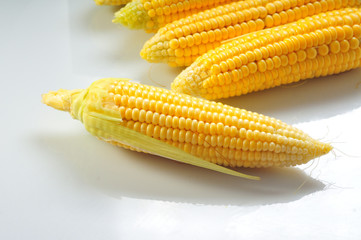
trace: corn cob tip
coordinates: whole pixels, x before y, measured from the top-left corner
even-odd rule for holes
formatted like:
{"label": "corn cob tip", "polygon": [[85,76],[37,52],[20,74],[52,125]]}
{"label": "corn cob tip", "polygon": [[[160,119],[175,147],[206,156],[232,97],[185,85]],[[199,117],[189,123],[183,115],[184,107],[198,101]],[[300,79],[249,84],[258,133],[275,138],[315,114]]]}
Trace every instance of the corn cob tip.
{"label": "corn cob tip", "polygon": [[328,153],[333,150],[333,146],[331,144],[327,143],[323,143],[323,149],[322,147],[323,151],[323,154],[321,155],[324,155]]}
{"label": "corn cob tip", "polygon": [[74,97],[78,95],[82,90],[82,89],[69,90],[61,89],[57,91],[51,91],[48,93],[42,95],[42,103],[43,103],[58,110],[70,112],[71,108],[71,104]]}
{"label": "corn cob tip", "polygon": [[203,91],[204,87],[203,85],[205,80],[208,75],[207,70],[197,59],[190,67],[183,70],[174,80],[171,84],[171,90],[175,92],[186,94],[198,97],[203,97],[202,91]]}
{"label": "corn cob tip", "polygon": [[146,28],[145,24],[149,21],[149,17],[147,12],[139,1],[132,1],[115,13],[114,18],[112,21],[114,23],[119,23],[131,29],[139,29]]}
{"label": "corn cob tip", "polygon": [[315,157],[319,157],[327,154],[331,151],[333,150],[333,146],[332,145],[328,143],[320,142],[316,140],[316,149],[319,149],[319,151],[315,151]]}

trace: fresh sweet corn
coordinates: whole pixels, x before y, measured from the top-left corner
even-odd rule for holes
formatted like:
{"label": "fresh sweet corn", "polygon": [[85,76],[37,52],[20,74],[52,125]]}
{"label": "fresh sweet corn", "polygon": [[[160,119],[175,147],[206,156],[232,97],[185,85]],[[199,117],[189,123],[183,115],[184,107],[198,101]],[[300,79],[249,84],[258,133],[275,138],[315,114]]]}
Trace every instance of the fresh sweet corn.
{"label": "fresh sweet corn", "polygon": [[227,40],[256,31],[286,24],[314,15],[333,10],[340,9],[345,6],[352,7],[361,5],[361,0],[299,0],[247,0],[239,2],[232,3],[215,8],[178,20],[163,27],[158,31],[156,35],[146,42],[140,54],[140,56],[150,62],[162,62],[167,63],[172,66],[188,66],[195,61],[195,59],[208,51],[217,47]]}
{"label": "fresh sweet corn", "polygon": [[117,6],[126,4],[132,1],[130,0],[94,0],[97,5],[112,5]]}
{"label": "fresh sweet corn", "polygon": [[81,121],[90,133],[107,142],[133,150],[149,153],[225,173],[253,179],[257,178],[233,171],[225,167],[245,167],[256,168],[277,166],[282,167],[306,163],[311,160],[327,153],[332,149],[331,145],[319,142],[298,129],[273,118],[218,103],[173,92],[163,89],[131,82],[125,79],[108,78],[96,81],[86,90],[61,90],[44,94],[42,99],[45,104],[60,110],[69,111],[72,117]]}
{"label": "fresh sweet corn", "polygon": [[143,29],[148,32],[156,32],[161,27],[171,22],[213,7],[232,2],[238,1],[240,0],[167,0],[134,0],[118,11],[115,15],[113,22],[122,24],[132,29]]}
{"label": "fresh sweet corn", "polygon": [[209,99],[217,99],[241,95],[290,83],[305,79],[335,74],[356,68],[361,66],[361,8],[347,8],[340,10],[336,10],[306,18],[293,23],[244,35],[217,48],[212,50],[200,57],[177,77],[172,84],[172,90]]}

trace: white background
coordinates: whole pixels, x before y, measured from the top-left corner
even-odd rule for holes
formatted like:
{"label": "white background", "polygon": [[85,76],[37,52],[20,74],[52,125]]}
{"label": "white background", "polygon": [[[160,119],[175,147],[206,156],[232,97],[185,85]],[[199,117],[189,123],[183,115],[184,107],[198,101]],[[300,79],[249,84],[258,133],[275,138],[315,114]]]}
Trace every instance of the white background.
{"label": "white background", "polygon": [[181,70],[162,64],[150,64],[139,58],[139,52],[145,41],[152,36],[141,31],[132,31],[111,23],[112,17],[117,8],[96,6],[92,0],[19,1],[2,1],[0,9],[1,142],[0,179],[0,239],[53,239],[218,239],[361,239],[361,69],[330,77],[309,80],[297,85],[277,88],[222,101],[229,104],[275,117],[300,128],[315,138],[332,143],[335,148],[333,152],[310,163],[296,168],[242,171],[263,177],[258,182],[241,179],[156,157],[120,149],[98,140],[85,131],[80,122],[74,120],[66,113],[55,110],[41,104],[41,94],[50,90],[84,88],[101,77],[126,77],[138,82],[169,87],[170,83]]}

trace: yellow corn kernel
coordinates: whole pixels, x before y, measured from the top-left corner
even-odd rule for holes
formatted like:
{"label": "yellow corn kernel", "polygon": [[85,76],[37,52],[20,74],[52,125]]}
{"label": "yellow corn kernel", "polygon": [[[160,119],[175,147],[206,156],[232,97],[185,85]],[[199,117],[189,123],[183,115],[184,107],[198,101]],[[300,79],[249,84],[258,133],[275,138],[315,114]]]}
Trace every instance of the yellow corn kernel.
{"label": "yellow corn kernel", "polygon": [[260,114],[205,100],[163,89],[131,82],[126,79],[119,79],[109,78],[96,81],[88,88],[84,90],[61,90],[44,94],[42,99],[43,103],[60,110],[69,111],[72,117],[81,121],[90,133],[103,140],[128,149],[150,153],[229,174],[254,179],[253,177],[236,172],[218,165],[234,167],[251,167],[292,166],[305,163],[328,152],[333,148],[329,145],[315,140],[300,130],[278,120]]}
{"label": "yellow corn kernel", "polygon": [[123,5],[128,3],[132,0],[94,0],[97,5],[112,5],[114,6]]}
{"label": "yellow corn kernel", "polygon": [[[361,8],[346,8],[316,15],[288,24],[256,32],[243,36],[224,44],[200,57],[177,77],[172,84],[172,90],[209,99],[225,98],[262,90],[305,79],[334,74],[359,67],[361,46],[360,47],[361,35],[358,30],[361,26]],[[228,63],[238,61],[242,59],[241,64],[236,65]],[[228,77],[228,81],[224,81]]]}
{"label": "yellow corn kernel", "polygon": [[[128,3],[125,7],[116,12],[114,18],[113,22],[123,24],[123,25],[132,29],[143,29],[148,32],[156,32],[161,27],[167,24],[190,15],[221,5],[240,0],[193,0],[189,1],[179,0],[168,1],[160,0],[134,0]],[[188,29],[182,29],[185,31]]]}
{"label": "yellow corn kernel", "polygon": [[[213,49],[224,43],[240,36],[261,30],[284,25],[304,18],[333,10],[339,9],[344,6],[354,7],[361,6],[361,0],[350,1],[348,0],[325,0],[317,1],[271,0],[245,0],[216,7],[173,22],[159,29],[156,35],[146,42],[140,54],[142,58],[150,62],[162,62],[167,63],[172,66],[188,66],[198,57],[204,53],[204,46],[207,45],[207,50]],[[178,51],[184,52],[188,49],[190,53],[191,61],[183,61],[184,56],[175,54]],[[351,27],[345,31],[338,32],[336,28],[334,34],[343,38],[341,34],[351,37]],[[311,45],[314,36],[307,36],[301,44],[306,47]],[[285,46],[275,46],[276,55],[277,53],[285,50]],[[258,38],[268,38],[277,37],[264,34]],[[188,39],[182,44],[174,44],[182,39]],[[324,9],[318,4],[326,2]],[[344,21],[353,22],[352,17]],[[290,34],[298,29],[290,29]],[[337,19],[336,17],[334,21],[336,25]],[[302,24],[298,27],[302,28]]]}

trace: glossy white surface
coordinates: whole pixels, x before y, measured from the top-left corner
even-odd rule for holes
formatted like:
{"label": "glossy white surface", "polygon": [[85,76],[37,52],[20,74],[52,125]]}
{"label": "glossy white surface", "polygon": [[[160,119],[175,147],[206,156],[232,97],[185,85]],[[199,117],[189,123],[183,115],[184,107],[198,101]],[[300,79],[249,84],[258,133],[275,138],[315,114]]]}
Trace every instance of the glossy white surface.
{"label": "glossy white surface", "polygon": [[117,8],[95,6],[91,0],[67,1],[4,1],[0,9],[1,122],[0,213],[0,239],[88,239],[266,239],[361,239],[361,123],[361,69],[330,77],[310,80],[299,86],[283,87],[226,100],[225,103],[272,116],[295,125],[316,138],[333,143],[335,151],[309,164],[295,168],[245,171],[263,177],[259,182],[249,181],[174,162],[169,160],[116,148],[98,140],[86,132],[80,122],[72,120],[68,114],[51,109],[40,103],[40,95],[50,90],[80,88],[86,87],[93,81],[103,77],[125,77],[144,83],[167,87],[181,69],[174,69],[162,64],[149,64],[139,57],[139,52],[143,44],[151,35],[138,31],[131,31],[111,23],[112,14]]}

